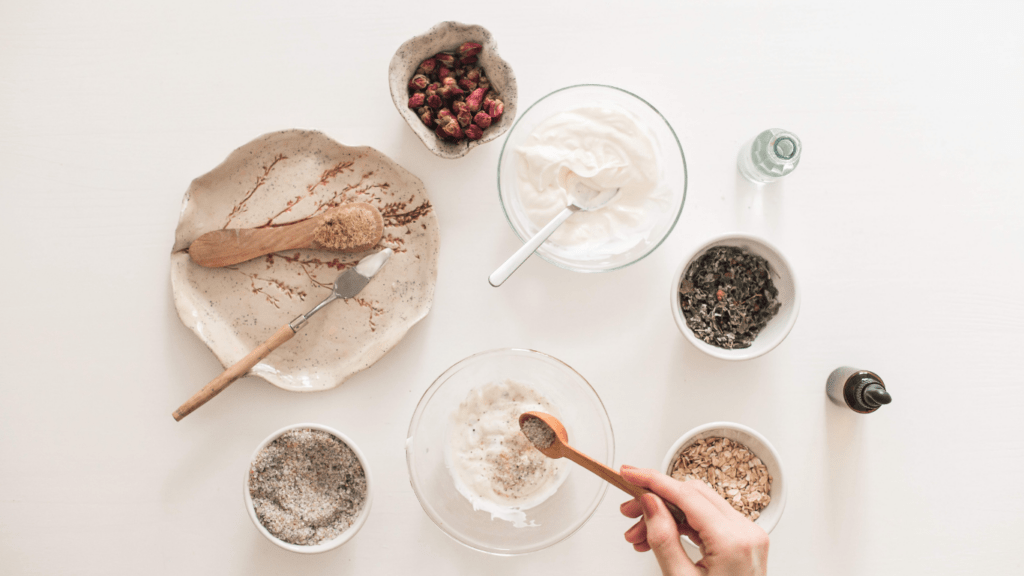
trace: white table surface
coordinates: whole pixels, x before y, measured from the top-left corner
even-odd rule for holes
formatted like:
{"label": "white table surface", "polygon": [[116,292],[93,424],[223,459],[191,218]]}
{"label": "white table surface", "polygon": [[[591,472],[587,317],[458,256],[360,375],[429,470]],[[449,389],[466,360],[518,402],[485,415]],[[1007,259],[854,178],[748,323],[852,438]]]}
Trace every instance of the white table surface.
{"label": "white table surface", "polygon": [[[742,422],[765,434],[783,456],[789,489],[788,509],[771,537],[771,574],[1021,574],[1024,377],[1019,367],[1024,343],[1024,204],[1019,175],[1024,168],[1024,4],[1017,2],[906,3],[902,2],[476,2],[462,10],[449,3],[207,2],[0,2],[0,191],[3,201],[3,371],[0,401],[0,574],[658,574],[653,556],[634,553],[621,537],[629,523],[616,511],[623,495],[609,491],[591,522],[568,540],[527,557],[494,558],[463,547],[439,531],[423,513],[409,486],[403,447],[409,419],[422,392],[444,369],[471,353],[499,347],[529,347],[552,354],[579,370],[601,394],[614,425],[617,464],[658,465],[672,442],[690,428],[716,419]],[[177,321],[169,281],[169,254],[183,194],[192,179],[215,167],[230,151],[264,133],[294,127],[317,129],[346,144],[375,146],[425,181],[440,223],[442,247],[434,308],[387,356],[334,391],[300,396],[248,377],[180,424],[169,416],[174,408],[222,369],[210,351]],[[658,252],[626,270],[600,275],[576,275],[533,258],[499,290],[485,282],[490,271],[518,246],[496,200],[495,169],[503,138],[452,162],[431,155],[394,110],[386,81],[387,64],[400,43],[446,18],[488,26],[518,76],[520,110],[555,88],[582,82],[608,83],[635,91],[662,110],[680,136],[690,170],[689,192],[679,225]],[[257,533],[244,511],[240,487],[252,450],[273,429],[303,420],[324,423],[349,434],[367,454],[378,488],[369,522],[350,544],[309,558],[280,550]],[[731,229],[761,234],[787,253],[801,280],[802,313],[787,341],[765,357],[736,364],[705,357],[685,341],[668,313],[667,285],[683,254],[711,236]],[[739,180],[734,162],[741,143],[768,126],[792,129],[806,146],[800,167],[780,185],[759,191]],[[879,372],[895,402],[866,418],[830,405],[823,392],[827,374],[845,363]]]}

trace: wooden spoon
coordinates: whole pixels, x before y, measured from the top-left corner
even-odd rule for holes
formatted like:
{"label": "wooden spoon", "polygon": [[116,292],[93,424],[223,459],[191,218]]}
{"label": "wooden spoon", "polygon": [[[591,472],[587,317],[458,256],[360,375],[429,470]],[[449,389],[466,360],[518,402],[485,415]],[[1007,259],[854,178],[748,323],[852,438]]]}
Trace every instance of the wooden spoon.
{"label": "wooden spoon", "polygon": [[[554,433],[554,439],[548,447],[535,446],[539,451],[549,458],[556,459],[565,457],[574,462],[639,500],[641,496],[652,492],[644,488],[632,484],[624,480],[618,472],[580,452],[568,444],[568,437],[566,429],[557,418],[547,413],[531,411],[520,415],[519,422],[521,429],[528,420],[535,418],[547,425]],[[686,524],[685,514],[675,505],[663,499],[665,504],[678,524]]]}
{"label": "wooden spoon", "polygon": [[[225,229],[208,232],[193,241],[188,250],[193,261],[204,267],[221,267],[236,264],[271,253],[295,249],[311,249],[330,250],[345,253],[363,252],[375,246],[381,239],[383,232],[383,219],[377,208],[365,203],[349,203],[320,215],[290,224],[254,229]],[[331,226],[360,227],[358,238],[366,240],[357,245],[350,245],[342,240],[333,242],[329,232]]]}

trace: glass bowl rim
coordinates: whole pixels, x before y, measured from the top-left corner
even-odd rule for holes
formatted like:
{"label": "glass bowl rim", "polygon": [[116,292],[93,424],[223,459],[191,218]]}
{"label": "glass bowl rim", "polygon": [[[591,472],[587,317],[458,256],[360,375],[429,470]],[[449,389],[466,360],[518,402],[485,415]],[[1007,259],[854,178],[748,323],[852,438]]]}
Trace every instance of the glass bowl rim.
{"label": "glass bowl rim", "polygon": [[679,206],[671,223],[661,238],[643,254],[635,259],[615,267],[599,269],[582,269],[549,259],[546,255],[538,250],[535,254],[547,262],[561,268],[575,272],[588,273],[599,273],[620,270],[643,260],[660,247],[671,234],[678,222],[684,207],[687,194],[689,174],[684,152],[679,138],[668,119],[655,107],[649,102],[635,93],[611,85],[595,83],[585,83],[567,86],[553,91],[543,96],[533,103],[521,113],[508,131],[499,154],[497,173],[497,185],[500,205],[508,223],[519,240],[524,243],[530,239],[520,234],[512,222],[509,211],[502,199],[501,186],[502,164],[510,138],[518,126],[531,110],[545,100],[554,95],[564,91],[582,88],[605,88],[621,92],[634,98],[648,107],[662,119],[672,136],[679,151],[683,169],[682,196]]}
{"label": "glass bowl rim", "polygon": [[596,401],[606,425],[605,431],[609,448],[609,461],[614,462],[615,445],[612,424],[605,405],[589,381],[571,366],[552,355],[528,348],[509,347],[492,349],[475,353],[461,359],[446,369],[434,380],[421,397],[416,406],[408,429],[405,448],[407,469],[410,485],[421,507],[430,520],[446,535],[466,547],[476,551],[498,556],[518,556],[546,549],[567,539],[580,530],[592,517],[603,500],[608,488],[608,482],[601,482],[597,497],[575,527],[555,541],[539,546],[533,546],[523,550],[511,551],[485,550],[472,545],[449,531],[433,511],[424,505],[424,500],[413,473],[413,460],[411,448],[415,430],[426,406],[440,388],[443,383],[465,364],[482,357],[514,352],[550,360],[566,368],[577,376]]}

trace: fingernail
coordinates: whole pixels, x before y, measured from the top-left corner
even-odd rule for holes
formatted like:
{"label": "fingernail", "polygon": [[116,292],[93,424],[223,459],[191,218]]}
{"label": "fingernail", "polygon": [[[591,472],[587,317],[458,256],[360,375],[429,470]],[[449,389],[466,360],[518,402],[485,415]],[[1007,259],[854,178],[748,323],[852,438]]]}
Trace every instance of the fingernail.
{"label": "fingernail", "polygon": [[630,465],[623,464],[622,467],[622,468],[631,470],[636,469],[636,468]]}

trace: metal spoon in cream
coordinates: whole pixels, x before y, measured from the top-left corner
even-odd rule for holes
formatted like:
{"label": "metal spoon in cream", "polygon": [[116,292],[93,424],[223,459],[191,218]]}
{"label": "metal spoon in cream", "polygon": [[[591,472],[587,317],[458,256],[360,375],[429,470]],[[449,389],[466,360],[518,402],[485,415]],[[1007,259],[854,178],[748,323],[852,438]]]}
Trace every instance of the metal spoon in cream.
{"label": "metal spoon in cream", "polygon": [[514,273],[569,217],[578,212],[586,212],[599,209],[606,205],[615,199],[621,189],[615,188],[599,190],[581,180],[579,176],[570,170],[565,170],[562,179],[563,186],[571,198],[570,204],[518,250],[511,257],[489,276],[489,282],[493,287],[498,287]]}

